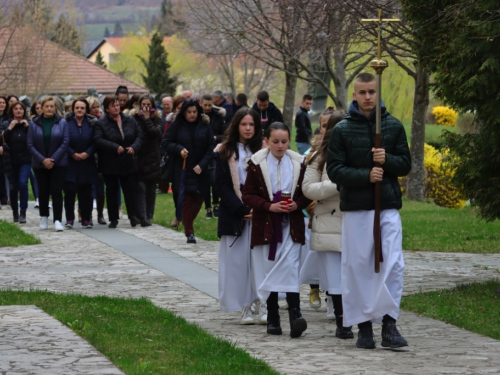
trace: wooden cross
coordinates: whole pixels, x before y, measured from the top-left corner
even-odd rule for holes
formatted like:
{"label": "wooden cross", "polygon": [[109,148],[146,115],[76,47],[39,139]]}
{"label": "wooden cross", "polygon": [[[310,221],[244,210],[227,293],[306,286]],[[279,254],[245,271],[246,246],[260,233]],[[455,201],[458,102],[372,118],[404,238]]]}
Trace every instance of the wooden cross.
{"label": "wooden cross", "polygon": [[[388,63],[381,59],[382,48],[381,43],[382,25],[385,23],[396,23],[401,21],[398,19],[382,19],[382,10],[380,8],[378,14],[378,19],[362,19],[362,23],[378,23],[378,38],[377,59],[371,61],[370,65],[375,71],[377,75],[377,91],[376,114],[375,148],[381,148],[381,111],[382,75],[383,70],[388,67]],[[380,217],[380,212],[381,208],[380,201],[380,195],[381,183],[376,181],[375,186],[375,197],[374,228],[374,246],[375,250],[374,265],[375,274],[380,272],[380,262],[383,261],[382,252]],[[380,167],[380,163],[375,163],[375,167]]]}

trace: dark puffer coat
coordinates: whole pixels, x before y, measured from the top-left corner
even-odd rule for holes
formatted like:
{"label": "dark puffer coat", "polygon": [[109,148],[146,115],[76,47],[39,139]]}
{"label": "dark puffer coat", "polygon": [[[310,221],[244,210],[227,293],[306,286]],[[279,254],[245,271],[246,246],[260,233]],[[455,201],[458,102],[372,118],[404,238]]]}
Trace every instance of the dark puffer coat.
{"label": "dark puffer coat", "polygon": [[138,164],[137,179],[144,181],[160,181],[160,163],[161,159],[160,150],[160,144],[162,132],[162,121],[160,117],[156,115],[147,119],[144,117],[139,115],[136,111],[132,111],[131,114],[136,121],[140,128],[143,136],[141,148],[137,153],[137,160]]}
{"label": "dark puffer coat", "polygon": [[137,171],[136,155],[128,155],[125,150],[120,156],[117,152],[118,147],[122,146],[123,148],[132,147],[136,154],[140,150],[142,142],[142,133],[134,118],[126,114],[120,113],[124,137],[122,137],[120,130],[116,121],[110,116],[106,114],[95,123],[94,138],[95,145],[98,156],[98,168],[101,173],[111,175],[126,175]]}
{"label": "dark puffer coat", "polygon": [[[24,126],[24,124],[18,124],[11,130],[8,129],[9,125],[14,120],[9,118],[1,125],[0,130],[0,134],[3,133],[3,137],[2,138],[8,146],[9,150],[10,157],[10,161],[12,165],[16,165],[31,164],[31,154],[28,148],[27,142],[28,132],[29,126]],[[29,121],[26,117],[24,120]]]}
{"label": "dark puffer coat", "polygon": [[[174,167],[174,186],[178,190],[183,163],[183,159],[180,155],[181,151],[185,148],[189,151],[186,163],[186,171],[184,183],[186,193],[204,196],[205,190],[209,185],[209,178],[208,167],[214,157],[213,150],[215,145],[212,131],[210,126],[201,121],[201,117],[202,109],[196,101],[195,105],[192,101],[186,101],[177,115],[175,120],[168,128],[162,142],[162,149],[166,151],[173,159]],[[185,111],[194,104],[198,110],[198,117],[195,122],[190,123],[185,120]],[[198,175],[192,169],[198,164],[203,171]]]}
{"label": "dark puffer coat", "polygon": [[[68,157],[69,163],[66,175],[66,181],[70,181],[79,184],[94,184],[97,180],[97,169],[96,165],[94,143],[93,139],[94,135],[94,128],[97,118],[89,115],[85,115],[81,127],[79,127],[73,113],[69,112],[65,116],[68,126],[69,136]],[[78,161],[73,158],[73,154],[86,152],[89,156],[87,159]]]}
{"label": "dark puffer coat", "polygon": [[45,149],[43,133],[42,115],[33,118],[29,125],[27,143],[32,156],[32,169],[43,169],[45,168],[42,162],[45,158],[50,158],[54,159],[54,167],[68,167],[68,161],[67,150],[69,143],[69,134],[66,121],[55,113],[51,133],[50,144],[48,152]]}
{"label": "dark puffer coat", "polygon": [[[341,187],[340,194],[340,211],[374,210],[375,194],[375,184],[370,182],[370,171],[374,166],[372,149],[375,145],[375,109],[368,119],[359,112],[357,102],[353,101],[345,118],[334,127],[329,141],[327,163],[327,172],[330,179]],[[381,209],[398,209],[402,208],[401,191],[397,177],[406,176],[411,170],[411,159],[404,127],[398,120],[390,115],[383,105],[382,110],[381,133],[381,142],[386,154],[386,160],[382,167],[384,171],[383,180],[381,184]]]}

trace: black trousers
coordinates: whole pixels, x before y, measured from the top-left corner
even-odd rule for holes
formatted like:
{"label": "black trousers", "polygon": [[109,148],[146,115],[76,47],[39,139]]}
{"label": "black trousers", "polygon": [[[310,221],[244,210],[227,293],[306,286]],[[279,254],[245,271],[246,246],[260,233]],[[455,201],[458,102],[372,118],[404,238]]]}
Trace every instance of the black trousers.
{"label": "black trousers", "polygon": [[[212,208],[212,204],[218,206],[219,205],[219,201],[220,199],[216,191],[215,186],[215,167],[216,163],[214,159],[213,163],[210,164],[208,168],[208,172],[210,177],[210,182],[208,186],[206,188],[204,194],[205,209],[207,209]],[[211,197],[212,199],[212,203],[211,202]]]}
{"label": "black trousers", "polygon": [[124,195],[128,218],[137,217],[137,204],[136,200],[137,190],[137,183],[134,174],[129,174],[127,175],[104,175],[104,180],[106,187],[106,196],[109,220],[112,221],[117,221],[119,217],[118,206],[118,198],[120,184]]}
{"label": "black trousers", "polygon": [[150,220],[153,218],[156,198],[156,182],[152,181],[140,181],[141,180],[137,181],[138,188],[137,201],[137,205],[138,211],[137,216],[140,220],[146,218]]}
{"label": "black trousers", "polygon": [[78,195],[78,205],[80,209],[80,214],[83,221],[91,221],[92,217],[93,202],[92,195],[92,184],[78,184],[75,182],[66,181],[64,189],[64,205],[66,216],[67,221],[75,221],[75,199]]}
{"label": "black trousers", "polygon": [[51,169],[35,169],[34,172],[37,180],[39,191],[39,211],[41,217],[49,217],[49,198],[52,197],[53,213],[53,221],[62,221],[63,199],[63,191],[67,167],[54,167]]}

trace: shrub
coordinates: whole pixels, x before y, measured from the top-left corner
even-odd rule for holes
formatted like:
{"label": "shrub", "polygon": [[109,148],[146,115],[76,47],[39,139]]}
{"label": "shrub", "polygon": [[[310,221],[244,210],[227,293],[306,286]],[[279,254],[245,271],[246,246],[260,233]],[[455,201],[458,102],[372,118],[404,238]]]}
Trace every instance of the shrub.
{"label": "shrub", "polygon": [[476,123],[474,114],[470,112],[467,112],[460,116],[457,120],[457,129],[458,127],[460,133],[462,134],[477,133],[477,123]]}
{"label": "shrub", "polygon": [[458,116],[456,111],[455,111],[451,108],[443,106],[437,106],[433,108],[432,113],[436,119],[436,123],[439,125],[451,126],[455,126],[456,125],[456,121]]}
{"label": "shrub", "polygon": [[443,158],[449,154],[447,150],[440,152],[432,146],[425,144],[424,149],[424,165],[426,172],[426,178],[425,195],[433,200],[436,205],[444,207],[459,209],[466,205],[466,201],[456,187],[452,183],[452,179],[455,172],[449,163],[444,162]]}

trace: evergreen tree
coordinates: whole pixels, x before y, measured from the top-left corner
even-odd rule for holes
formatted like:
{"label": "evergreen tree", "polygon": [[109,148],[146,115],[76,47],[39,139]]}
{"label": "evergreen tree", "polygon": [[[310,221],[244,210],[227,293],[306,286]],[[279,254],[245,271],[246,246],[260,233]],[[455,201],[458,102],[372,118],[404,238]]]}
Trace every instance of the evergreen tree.
{"label": "evergreen tree", "polygon": [[124,33],[120,22],[118,20],[115,24],[113,35],[113,37],[123,37],[124,35]]}
{"label": "evergreen tree", "polygon": [[82,38],[76,27],[67,21],[65,16],[62,13],[56,24],[52,27],[48,34],[48,39],[77,54],[81,54],[82,50]]}
{"label": "evergreen tree", "polygon": [[164,38],[157,32],[155,32],[149,45],[149,58],[147,60],[140,56],[138,56],[146,68],[147,76],[143,75],[142,76],[146,86],[152,92],[157,94],[156,99],[158,100],[162,92],[176,92],[176,80],[170,77],[169,70],[170,66],[167,61],[168,56],[167,52],[162,44]]}
{"label": "evergreen tree", "polygon": [[175,32],[175,25],[176,25],[173,12],[172,0],[162,0],[160,18],[157,22],[159,31],[162,35],[167,36],[172,36]]}
{"label": "evergreen tree", "polygon": [[104,33],[104,38],[107,38],[111,36],[108,27],[106,27]]}
{"label": "evergreen tree", "polygon": [[95,64],[98,65],[103,66],[101,67],[107,68],[107,66],[105,62],[103,61],[103,57],[100,50],[99,50],[97,55],[96,58]]}

